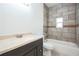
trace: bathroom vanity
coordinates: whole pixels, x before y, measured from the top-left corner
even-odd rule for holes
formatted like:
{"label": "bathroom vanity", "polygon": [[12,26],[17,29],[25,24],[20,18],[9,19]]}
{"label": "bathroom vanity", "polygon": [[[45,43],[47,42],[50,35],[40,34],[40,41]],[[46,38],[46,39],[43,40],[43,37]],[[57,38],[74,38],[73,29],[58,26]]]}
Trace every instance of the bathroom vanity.
{"label": "bathroom vanity", "polygon": [[[35,36],[33,37],[32,35],[31,36],[29,35],[29,36],[27,36],[27,37],[25,36],[24,38],[19,38],[18,39],[17,38],[14,40],[14,42],[12,42],[12,39],[7,39],[7,40],[5,38],[6,42],[8,42],[9,44],[5,43],[6,44],[2,43],[2,44],[4,44],[3,46],[5,46],[5,47],[0,47],[0,56],[43,56],[43,38],[40,36],[37,37],[37,36],[35,37]],[[10,43],[9,43],[11,41],[11,46]],[[13,38],[13,39],[15,39]],[[25,39],[25,38],[27,38]],[[1,49],[1,48],[3,48]],[[7,40],[8,40],[8,41]],[[4,42],[4,41],[3,41]],[[9,41],[9,42],[8,41]],[[14,45],[13,45],[14,44]]]}

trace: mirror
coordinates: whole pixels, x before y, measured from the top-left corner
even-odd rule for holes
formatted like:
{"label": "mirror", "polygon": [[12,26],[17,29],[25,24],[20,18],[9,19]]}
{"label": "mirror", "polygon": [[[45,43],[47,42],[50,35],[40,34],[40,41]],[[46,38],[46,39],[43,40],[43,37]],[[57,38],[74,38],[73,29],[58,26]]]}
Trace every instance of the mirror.
{"label": "mirror", "polygon": [[[31,18],[30,19],[31,15],[31,13],[30,15],[27,9],[27,7],[30,7],[28,6],[23,5],[9,4],[0,4],[0,35],[9,34],[14,34],[20,32],[26,32],[26,30],[28,26],[29,24],[30,26],[29,21]],[[28,20],[27,21],[27,19],[28,19]],[[29,32],[29,31],[28,30],[28,32]]]}
{"label": "mirror", "polygon": [[42,34],[43,30],[43,4],[41,3],[33,3],[29,5],[25,4],[6,4],[8,3],[1,4],[0,2],[0,35],[12,34],[21,33],[33,33],[38,34],[36,33],[41,34]]}

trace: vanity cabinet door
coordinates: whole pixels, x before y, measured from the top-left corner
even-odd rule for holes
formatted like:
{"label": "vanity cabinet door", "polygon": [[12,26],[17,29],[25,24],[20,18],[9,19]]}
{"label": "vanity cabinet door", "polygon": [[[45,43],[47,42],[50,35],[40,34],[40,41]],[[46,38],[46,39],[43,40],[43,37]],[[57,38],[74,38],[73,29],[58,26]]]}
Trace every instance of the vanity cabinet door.
{"label": "vanity cabinet door", "polygon": [[36,56],[36,48],[33,48],[33,49],[23,55],[24,56]]}
{"label": "vanity cabinet door", "polygon": [[42,45],[39,45],[37,48],[37,56],[43,56],[43,50]]}

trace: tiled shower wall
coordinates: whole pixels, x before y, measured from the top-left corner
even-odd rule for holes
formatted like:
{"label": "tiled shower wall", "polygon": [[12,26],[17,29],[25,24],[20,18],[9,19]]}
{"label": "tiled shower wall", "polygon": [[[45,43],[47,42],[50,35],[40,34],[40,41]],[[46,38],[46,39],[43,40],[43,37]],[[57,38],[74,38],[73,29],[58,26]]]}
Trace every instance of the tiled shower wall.
{"label": "tiled shower wall", "polygon": [[76,37],[77,43],[79,46],[79,3],[77,3],[76,6]]}
{"label": "tiled shower wall", "polygon": [[46,39],[48,35],[47,33],[48,31],[47,24],[48,26],[48,20],[49,14],[48,16],[49,11],[48,7],[44,4],[44,18],[43,23],[44,21],[43,28],[43,32],[45,36]]}
{"label": "tiled shower wall", "polygon": [[[76,7],[75,3],[62,3],[58,4],[52,7],[50,7],[48,13],[49,13],[48,16],[47,23],[46,27],[43,28],[47,28],[46,34],[47,32],[47,38],[55,39],[60,40],[74,42],[76,42],[76,25],[75,27],[76,23],[75,24],[76,18],[75,20],[76,16],[75,13],[76,15],[75,10],[75,5]],[[63,27],[64,28],[56,28],[56,18],[60,18],[58,17],[62,17],[64,22]],[[44,20],[44,22],[45,22],[45,21]]]}

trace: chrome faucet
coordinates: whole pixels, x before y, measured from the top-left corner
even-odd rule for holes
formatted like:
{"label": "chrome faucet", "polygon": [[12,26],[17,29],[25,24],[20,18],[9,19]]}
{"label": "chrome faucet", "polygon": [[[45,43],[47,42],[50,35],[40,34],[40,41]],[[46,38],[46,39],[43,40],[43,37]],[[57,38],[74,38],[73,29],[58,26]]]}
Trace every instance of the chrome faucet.
{"label": "chrome faucet", "polygon": [[24,36],[21,34],[17,34],[16,37],[18,38],[22,38]]}

